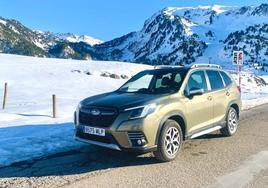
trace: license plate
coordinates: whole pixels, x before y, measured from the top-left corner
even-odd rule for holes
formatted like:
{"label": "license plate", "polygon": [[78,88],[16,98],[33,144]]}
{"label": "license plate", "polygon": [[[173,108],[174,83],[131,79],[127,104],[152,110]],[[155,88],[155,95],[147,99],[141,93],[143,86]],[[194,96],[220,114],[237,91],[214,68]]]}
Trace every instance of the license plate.
{"label": "license plate", "polygon": [[89,134],[101,136],[105,136],[105,129],[97,128],[88,126],[84,126],[83,132]]}

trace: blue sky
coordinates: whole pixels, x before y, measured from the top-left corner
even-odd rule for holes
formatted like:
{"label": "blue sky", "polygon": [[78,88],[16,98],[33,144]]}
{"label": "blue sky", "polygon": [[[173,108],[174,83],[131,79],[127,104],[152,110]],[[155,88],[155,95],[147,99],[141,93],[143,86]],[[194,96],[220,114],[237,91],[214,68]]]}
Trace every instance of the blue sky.
{"label": "blue sky", "polygon": [[0,16],[7,18],[13,18],[19,20],[25,25],[31,28],[55,32],[69,32],[77,34],[84,34],[105,40],[109,40],[142,28],[144,21],[154,13],[163,8],[169,6],[191,6],[216,4],[225,5],[258,5],[262,3],[268,3],[268,0],[258,1],[260,0],[243,0],[234,0],[230,1],[226,0],[217,0],[213,1],[205,0],[74,0],[5,0],[0,0]]}

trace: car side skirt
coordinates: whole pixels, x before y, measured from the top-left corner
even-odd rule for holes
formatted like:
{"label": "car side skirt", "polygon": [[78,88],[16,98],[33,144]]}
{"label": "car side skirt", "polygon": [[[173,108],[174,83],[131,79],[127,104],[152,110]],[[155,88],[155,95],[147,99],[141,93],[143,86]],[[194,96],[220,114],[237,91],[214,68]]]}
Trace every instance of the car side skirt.
{"label": "car side skirt", "polygon": [[219,130],[225,127],[226,125],[226,121],[220,123],[214,124],[213,125],[202,129],[194,132],[194,133],[187,135],[187,137],[185,138],[189,139],[193,139],[200,136],[205,135],[212,132]]}

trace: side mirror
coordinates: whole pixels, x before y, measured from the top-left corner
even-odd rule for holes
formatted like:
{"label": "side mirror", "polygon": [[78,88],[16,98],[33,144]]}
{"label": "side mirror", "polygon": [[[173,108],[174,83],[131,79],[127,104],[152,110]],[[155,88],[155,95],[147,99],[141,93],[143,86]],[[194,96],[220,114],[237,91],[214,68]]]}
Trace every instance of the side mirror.
{"label": "side mirror", "polygon": [[189,96],[201,95],[204,94],[204,89],[198,88],[191,88],[189,92]]}

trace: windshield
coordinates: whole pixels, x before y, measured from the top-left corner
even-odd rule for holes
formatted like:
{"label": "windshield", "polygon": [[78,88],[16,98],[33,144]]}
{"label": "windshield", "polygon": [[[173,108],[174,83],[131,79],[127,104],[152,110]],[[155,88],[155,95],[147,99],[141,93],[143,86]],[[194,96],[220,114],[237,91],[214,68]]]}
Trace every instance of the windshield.
{"label": "windshield", "polygon": [[143,71],[139,73],[133,77],[126,83],[120,88],[119,87],[118,92],[133,93],[138,93],[159,94],[163,94],[177,92],[180,88],[185,75],[186,71],[185,69],[168,69],[164,70],[158,69],[160,70],[155,70]]}

